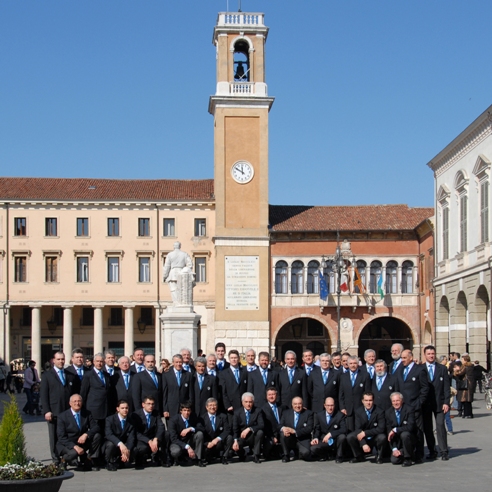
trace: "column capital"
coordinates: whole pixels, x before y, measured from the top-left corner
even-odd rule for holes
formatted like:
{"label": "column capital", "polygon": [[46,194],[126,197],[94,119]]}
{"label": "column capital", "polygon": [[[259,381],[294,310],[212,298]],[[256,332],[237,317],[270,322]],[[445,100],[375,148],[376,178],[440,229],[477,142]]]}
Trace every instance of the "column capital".
{"label": "column capital", "polygon": [[137,306],[134,304],[122,304],[122,307],[126,309],[133,309]]}
{"label": "column capital", "polygon": [[33,309],[40,309],[44,306],[42,304],[36,303],[29,303],[28,306]]}
{"label": "column capital", "polygon": [[66,309],[73,309],[74,307],[74,305],[72,304],[63,304],[62,302],[61,307],[61,308]]}
{"label": "column capital", "polygon": [[95,303],[91,305],[94,309],[98,309],[99,308],[101,309],[105,307],[105,304],[103,304]]}

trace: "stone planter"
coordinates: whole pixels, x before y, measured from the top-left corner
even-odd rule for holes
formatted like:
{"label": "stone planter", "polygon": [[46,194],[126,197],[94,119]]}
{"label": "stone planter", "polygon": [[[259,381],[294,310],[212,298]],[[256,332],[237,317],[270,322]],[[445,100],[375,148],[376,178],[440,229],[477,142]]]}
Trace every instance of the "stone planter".
{"label": "stone planter", "polygon": [[58,492],[64,480],[73,478],[74,474],[75,473],[66,471],[63,475],[47,478],[23,480],[4,480],[0,481],[0,490],[3,492],[31,492],[34,490],[37,492]]}

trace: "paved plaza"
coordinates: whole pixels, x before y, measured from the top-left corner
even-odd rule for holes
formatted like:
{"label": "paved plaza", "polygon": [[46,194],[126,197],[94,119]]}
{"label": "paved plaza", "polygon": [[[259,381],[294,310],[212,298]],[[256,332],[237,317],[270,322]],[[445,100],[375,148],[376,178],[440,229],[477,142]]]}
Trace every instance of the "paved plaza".
{"label": "paved plaza", "polygon": [[[275,462],[256,464],[252,462],[210,465],[203,469],[197,467],[147,468],[143,471],[128,470],[76,473],[74,478],[64,482],[61,492],[90,492],[130,490],[134,491],[193,490],[222,492],[241,491],[245,490],[260,491],[266,488],[270,491],[285,490],[313,491],[328,490],[335,486],[337,490],[386,491],[424,491],[443,488],[447,491],[486,491],[492,489],[492,412],[485,409],[483,395],[477,395],[478,400],[474,404],[475,419],[471,420],[458,418],[453,419],[455,435],[449,436],[450,458],[448,462],[436,461],[405,468],[389,464],[378,465],[370,461],[358,464],[323,462],[308,463],[297,461],[286,464]],[[28,454],[49,463],[48,437],[47,428],[42,417],[32,417],[23,415],[25,419],[25,430]],[[26,397],[17,394],[19,405],[23,405]],[[2,394],[0,400],[7,401],[7,397]]]}

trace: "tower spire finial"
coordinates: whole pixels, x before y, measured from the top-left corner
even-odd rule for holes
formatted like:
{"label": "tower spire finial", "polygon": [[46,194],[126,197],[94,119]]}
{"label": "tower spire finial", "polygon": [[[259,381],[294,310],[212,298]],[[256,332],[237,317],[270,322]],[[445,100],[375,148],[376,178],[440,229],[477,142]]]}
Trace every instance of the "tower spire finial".
{"label": "tower spire finial", "polygon": [[241,0],[238,0],[238,12],[242,12],[241,5]]}

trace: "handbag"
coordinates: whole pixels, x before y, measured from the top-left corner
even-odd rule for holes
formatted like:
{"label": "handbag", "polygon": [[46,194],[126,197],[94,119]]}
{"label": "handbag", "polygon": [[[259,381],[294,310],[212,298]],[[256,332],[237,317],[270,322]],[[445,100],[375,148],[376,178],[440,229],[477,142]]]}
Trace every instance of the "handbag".
{"label": "handbag", "polygon": [[466,377],[462,378],[464,379],[457,379],[456,384],[456,388],[458,391],[467,390],[468,388],[468,381]]}

